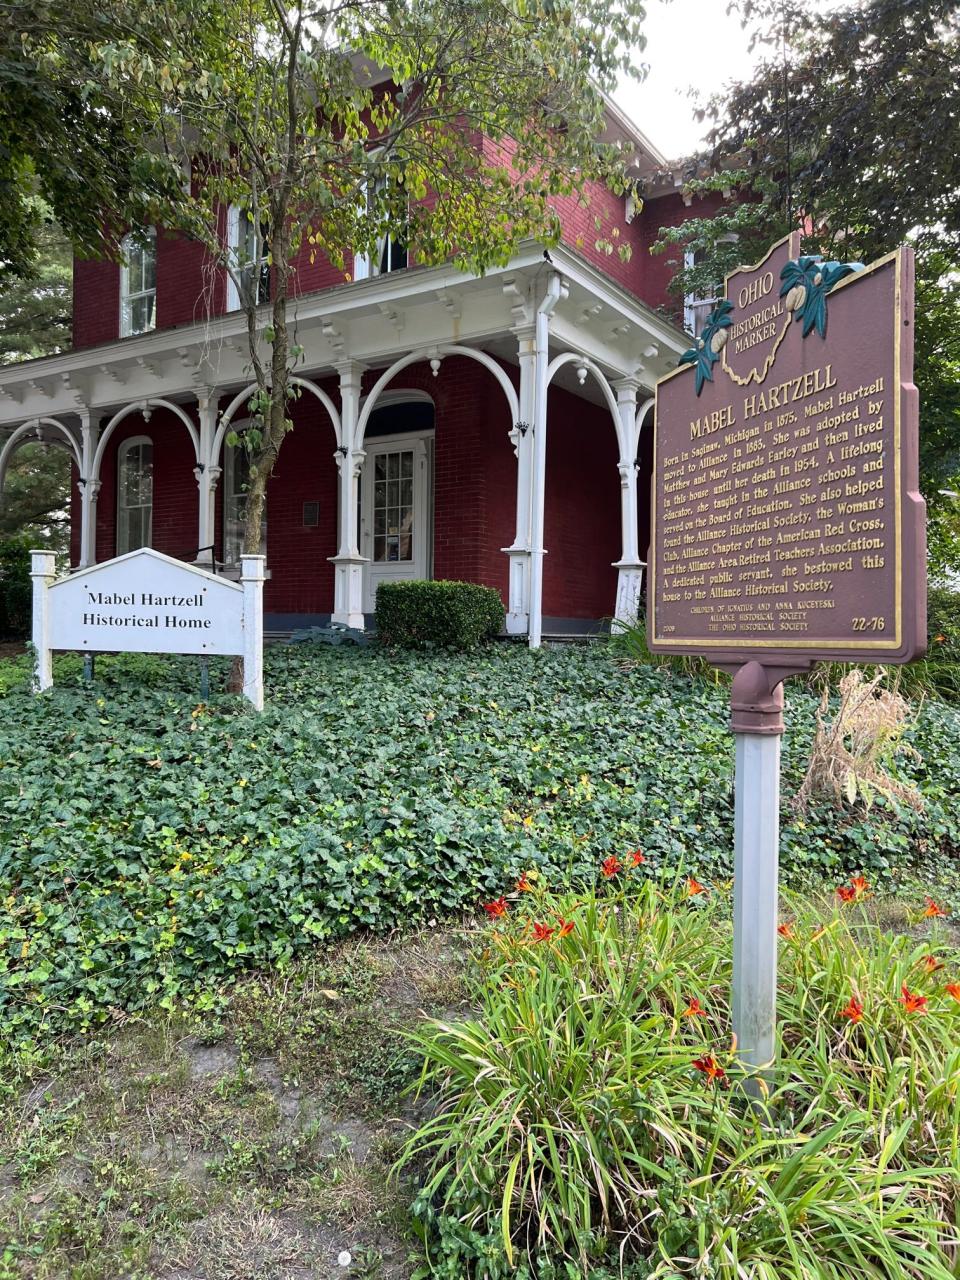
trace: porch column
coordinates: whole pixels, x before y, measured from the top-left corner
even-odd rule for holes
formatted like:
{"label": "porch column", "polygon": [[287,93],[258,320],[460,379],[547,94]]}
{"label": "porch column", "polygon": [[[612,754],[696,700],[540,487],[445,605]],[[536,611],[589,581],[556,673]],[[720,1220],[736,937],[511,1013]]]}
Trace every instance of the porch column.
{"label": "porch column", "polygon": [[530,649],[540,648],[542,640],[542,602],[544,539],[545,489],[547,433],[547,406],[549,387],[549,329],[550,319],[559,301],[566,293],[566,286],[558,272],[550,276],[544,297],[537,308],[535,338],[534,414],[533,424],[530,564],[530,609],[528,642]]}
{"label": "porch column", "polygon": [[517,460],[516,527],[515,537],[510,547],[502,548],[509,558],[509,599],[506,623],[507,634],[521,635],[529,631],[530,608],[531,516],[534,400],[536,373],[536,333],[534,325],[526,325],[513,330],[517,338],[520,377],[519,390],[519,420],[514,424],[510,434]]}
{"label": "porch column", "polygon": [[362,630],[364,626],[363,599],[363,570],[367,560],[360,555],[358,544],[359,498],[359,474],[365,455],[356,435],[360,404],[361,382],[363,367],[355,362],[345,362],[338,367],[341,394],[340,437],[336,457],[339,474],[338,507],[338,553],[330,558],[335,567],[333,624]]}
{"label": "porch column", "polygon": [[636,464],[639,434],[637,409],[638,381],[626,377],[615,384],[620,417],[618,434],[619,450],[618,470],[620,474],[621,493],[622,555],[614,565],[618,570],[618,585],[612,630],[617,631],[636,625],[640,606],[640,595],[645,565],[639,558],[638,535],[637,470]]}
{"label": "porch column", "polygon": [[95,425],[88,409],[80,412],[82,473],[77,484],[81,497],[80,546],[79,568],[86,568],[96,562],[96,525],[97,497],[100,487],[100,481],[92,476],[99,426]]}
{"label": "porch column", "polygon": [[200,459],[194,470],[198,485],[198,553],[196,563],[204,568],[213,568],[215,560],[214,546],[216,525],[215,507],[216,489],[221,472],[217,458],[212,456],[216,431],[216,424],[219,397],[213,388],[205,388],[198,396]]}

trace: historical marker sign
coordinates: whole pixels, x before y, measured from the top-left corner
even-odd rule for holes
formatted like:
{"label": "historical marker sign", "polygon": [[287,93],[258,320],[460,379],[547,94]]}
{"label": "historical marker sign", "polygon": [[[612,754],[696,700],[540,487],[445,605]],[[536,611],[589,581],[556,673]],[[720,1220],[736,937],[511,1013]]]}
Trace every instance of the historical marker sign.
{"label": "historical marker sign", "polygon": [[760,264],[733,272],[697,343],[657,386],[647,642],[653,652],[698,654],[733,672],[731,725],[736,739],[733,1024],[747,1089],[758,1097],[775,1058],[780,740],[783,730],[783,679],[821,659],[901,664],[923,651],[926,639],[925,507],[918,490],[918,397],[913,382],[913,256],[903,248],[866,267],[800,256],[798,232],[773,247]]}
{"label": "historical marker sign", "polygon": [[652,651],[703,654],[719,665],[736,666],[752,657],[770,666],[805,666],[815,659],[905,663],[925,646],[925,508],[918,491],[918,407],[912,377],[913,258],[905,247],[865,268],[799,257],[798,234],[776,245],[757,267],[741,268],[727,279],[726,298],[711,315],[699,347],[657,385],[649,625]]}
{"label": "historical marker sign", "polygon": [[42,690],[52,683],[51,651],[178,653],[204,655],[242,655],[244,659],[244,694],[259,710],[263,704],[262,655],[263,644],[262,595],[264,575],[263,556],[243,557],[239,585],[147,547],[53,581],[54,555],[48,552],[33,551],[33,640],[37,657],[37,687]]}

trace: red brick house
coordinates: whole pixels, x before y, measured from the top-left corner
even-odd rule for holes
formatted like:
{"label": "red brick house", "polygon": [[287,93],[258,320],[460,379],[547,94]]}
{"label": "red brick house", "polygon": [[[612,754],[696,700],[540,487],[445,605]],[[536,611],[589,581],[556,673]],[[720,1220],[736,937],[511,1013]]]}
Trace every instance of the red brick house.
{"label": "red brick house", "polygon": [[[459,578],[500,589],[508,609],[508,629],[538,645],[543,632],[569,632],[606,618],[635,617],[648,539],[649,425],[654,381],[674,365],[689,339],[667,315],[670,264],[648,252],[659,228],[688,214],[678,180],[654,181],[642,209],[600,187],[556,202],[563,226],[563,243],[546,254],[540,244],[523,245],[508,266],[474,278],[449,265],[418,267],[396,242],[385,241],[376,261],[357,256],[349,279],[324,260],[298,263],[294,326],[303,352],[291,433],[268,485],[266,626],[274,630],[328,621],[361,627],[372,612],[378,583],[397,578]],[[239,558],[245,458],[225,441],[243,422],[250,391],[244,319],[225,274],[212,273],[200,245],[159,231],[145,248],[131,247],[126,266],[98,261],[75,262],[73,350],[0,370],[0,430],[12,430],[0,456],[0,480],[17,445],[40,438],[69,450],[74,468],[72,561],[82,567],[143,545],[229,573]],[[664,156],[610,103],[608,134],[634,143],[637,175],[648,181],[669,170]],[[632,252],[627,262],[596,249],[595,216]],[[224,234],[236,238],[241,221],[228,210]]]}

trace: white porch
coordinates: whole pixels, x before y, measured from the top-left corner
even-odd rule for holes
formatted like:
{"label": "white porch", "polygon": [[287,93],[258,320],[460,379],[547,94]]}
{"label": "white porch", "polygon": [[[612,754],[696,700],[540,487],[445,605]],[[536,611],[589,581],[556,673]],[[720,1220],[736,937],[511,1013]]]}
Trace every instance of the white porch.
{"label": "white porch", "polygon": [[[295,378],[301,394],[315,398],[329,419],[339,482],[332,619],[347,626],[363,627],[370,559],[360,544],[359,499],[368,423],[404,370],[425,361],[438,373],[444,360],[456,356],[481,365],[505,399],[516,460],[514,539],[502,549],[509,562],[508,631],[537,647],[542,639],[544,534],[550,386],[558,386],[605,408],[617,443],[621,537],[616,596],[608,606],[615,621],[634,620],[643,574],[637,527],[637,453],[656,378],[674,366],[688,339],[566,247],[553,248],[548,262],[540,246],[530,245],[509,266],[477,279],[447,267],[409,269],[309,295],[296,303],[297,342],[305,349]],[[235,314],[184,328],[163,330],[0,370],[0,429],[13,428],[0,453],[0,494],[9,460],[21,443],[41,439],[68,451],[77,469],[80,503],[80,568],[95,562],[97,517],[104,461],[113,433],[129,418],[163,408],[183,425],[194,457],[197,488],[196,544],[200,560],[212,558],[221,451],[232,422],[242,417],[251,391],[243,319]],[[361,378],[369,369],[383,370],[363,396]],[[318,383],[335,375],[340,403]],[[583,450],[596,447],[585,435]]]}

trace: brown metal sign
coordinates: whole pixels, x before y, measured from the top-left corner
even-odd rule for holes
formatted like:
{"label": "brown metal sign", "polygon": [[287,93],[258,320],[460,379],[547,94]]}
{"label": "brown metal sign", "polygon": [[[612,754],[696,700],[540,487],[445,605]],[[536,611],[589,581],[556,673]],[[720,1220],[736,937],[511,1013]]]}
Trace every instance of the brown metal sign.
{"label": "brown metal sign", "polygon": [[925,506],[918,490],[918,397],[913,382],[913,254],[904,247],[865,267],[800,256],[797,234],[775,245],[761,263],[728,276],[725,294],[684,363],[657,383],[648,619],[649,646],[653,652],[703,654],[719,665],[732,666],[755,660],[767,666],[802,667],[819,660],[902,663],[923,652],[926,640]]}

